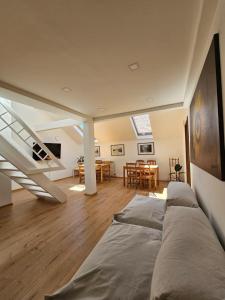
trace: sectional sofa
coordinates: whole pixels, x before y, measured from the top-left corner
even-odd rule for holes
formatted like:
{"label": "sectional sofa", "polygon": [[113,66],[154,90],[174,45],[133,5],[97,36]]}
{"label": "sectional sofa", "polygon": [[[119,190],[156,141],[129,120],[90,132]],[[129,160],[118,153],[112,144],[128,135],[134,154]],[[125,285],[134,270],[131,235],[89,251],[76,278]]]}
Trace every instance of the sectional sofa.
{"label": "sectional sofa", "polygon": [[198,205],[195,195],[188,184],[177,182],[171,182],[168,187],[168,195],[166,200],[136,195],[132,201],[120,212],[115,215],[112,224],[105,233],[94,249],[68,284],[53,294],[45,297],[45,299],[76,300],[180,300],[225,300],[225,253],[213,229],[206,216]]}

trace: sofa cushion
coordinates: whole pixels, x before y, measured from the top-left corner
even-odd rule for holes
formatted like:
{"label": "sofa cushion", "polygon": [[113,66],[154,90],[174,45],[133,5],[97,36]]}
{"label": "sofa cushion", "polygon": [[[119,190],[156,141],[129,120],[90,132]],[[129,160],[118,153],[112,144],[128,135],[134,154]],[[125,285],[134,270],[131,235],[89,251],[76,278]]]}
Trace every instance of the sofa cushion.
{"label": "sofa cushion", "polygon": [[165,215],[163,230],[162,246],[157,257],[153,274],[151,289],[151,300],[220,300],[225,299],[225,253],[218,240],[216,235],[203,211],[199,208],[194,209],[186,207],[169,207]]}
{"label": "sofa cushion", "polygon": [[195,195],[193,191],[190,186],[186,183],[180,182],[170,182],[167,189],[167,206],[179,206],[194,207],[198,207],[198,203]]}
{"label": "sofa cushion", "polygon": [[82,265],[79,270],[68,284],[63,288],[51,296],[46,296],[46,299],[59,299],[68,300],[72,299],[87,300],[91,299],[100,300],[114,300],[119,299],[128,300],[147,300],[150,296],[150,286],[155,260],[161,244],[161,231],[154,229],[133,225],[114,222],[108,229],[91,253]]}
{"label": "sofa cushion", "polygon": [[140,225],[161,230],[165,212],[165,207],[166,201],[161,199],[154,198],[141,195],[136,195],[128,204],[122,211],[114,215],[115,220],[125,223]]}

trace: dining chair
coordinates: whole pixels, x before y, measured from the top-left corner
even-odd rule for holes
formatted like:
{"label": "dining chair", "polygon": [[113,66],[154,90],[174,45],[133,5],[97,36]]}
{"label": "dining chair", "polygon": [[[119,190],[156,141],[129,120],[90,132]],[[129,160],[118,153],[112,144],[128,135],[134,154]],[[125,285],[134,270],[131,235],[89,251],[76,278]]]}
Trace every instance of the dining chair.
{"label": "dining chair", "polygon": [[100,164],[104,162],[101,160],[95,160],[95,163],[98,164]]}
{"label": "dining chair", "polygon": [[127,186],[130,185],[130,186],[135,184],[136,187],[138,183],[138,176],[136,168],[136,163],[126,163],[126,167],[127,179]]}
{"label": "dining chair", "polygon": [[154,165],[156,165],[156,160],[147,160],[147,164]]}
{"label": "dining chair", "polygon": [[181,181],[185,180],[183,179],[185,172],[181,171],[177,171],[175,170],[175,166],[180,164],[179,162],[179,158],[169,158],[169,168],[170,170],[169,175],[170,181]]}
{"label": "dining chair", "polygon": [[84,165],[79,164],[78,167],[79,182],[82,183],[82,181],[85,181],[85,172]]}
{"label": "dining chair", "polygon": [[144,187],[145,187],[147,183],[148,188],[152,187],[152,183],[154,179],[154,175],[151,172],[151,170],[150,165],[148,165],[144,164],[146,165],[141,165],[140,168],[140,182],[143,188]]}
{"label": "dining chair", "polygon": [[96,172],[96,181],[99,182],[101,181],[101,164],[96,164],[96,168],[95,166]]}
{"label": "dining chair", "polygon": [[102,165],[103,170],[102,168],[103,172],[103,179],[105,180],[106,179],[110,180],[111,178],[111,176],[110,163],[106,163],[103,167]]}
{"label": "dining chair", "polygon": [[136,164],[140,165],[138,164],[143,163],[146,161],[142,160],[136,160]]}

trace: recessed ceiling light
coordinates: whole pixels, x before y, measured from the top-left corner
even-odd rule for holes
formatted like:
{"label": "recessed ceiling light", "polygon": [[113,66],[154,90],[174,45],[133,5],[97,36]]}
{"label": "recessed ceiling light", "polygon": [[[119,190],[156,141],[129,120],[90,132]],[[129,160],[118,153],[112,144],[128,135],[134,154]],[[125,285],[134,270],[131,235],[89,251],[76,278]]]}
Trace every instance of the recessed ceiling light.
{"label": "recessed ceiling light", "polygon": [[97,107],[96,109],[100,111],[104,111],[106,109],[103,107]]}
{"label": "recessed ceiling light", "polygon": [[72,90],[72,89],[68,87],[64,87],[61,89],[65,92],[71,92]]}
{"label": "recessed ceiling light", "polygon": [[140,66],[139,66],[138,62],[134,62],[136,63],[133,63],[129,65],[128,64],[128,68],[132,71],[136,71],[135,70],[139,69]]}

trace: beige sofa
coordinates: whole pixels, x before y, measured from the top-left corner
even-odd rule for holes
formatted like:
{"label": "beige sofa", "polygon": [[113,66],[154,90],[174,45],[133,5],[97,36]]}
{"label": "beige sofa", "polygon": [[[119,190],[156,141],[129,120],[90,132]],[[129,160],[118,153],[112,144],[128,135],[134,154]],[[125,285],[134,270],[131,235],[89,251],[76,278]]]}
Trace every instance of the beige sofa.
{"label": "beige sofa", "polygon": [[46,296],[46,299],[75,300],[151,300],[225,300],[225,253],[220,244],[213,229],[203,211],[199,208],[194,194],[188,185],[180,183],[170,183],[168,187],[168,199],[165,204],[165,201],[137,195],[122,212],[115,215],[115,220],[111,225],[78,271],[67,285],[52,295]]}

